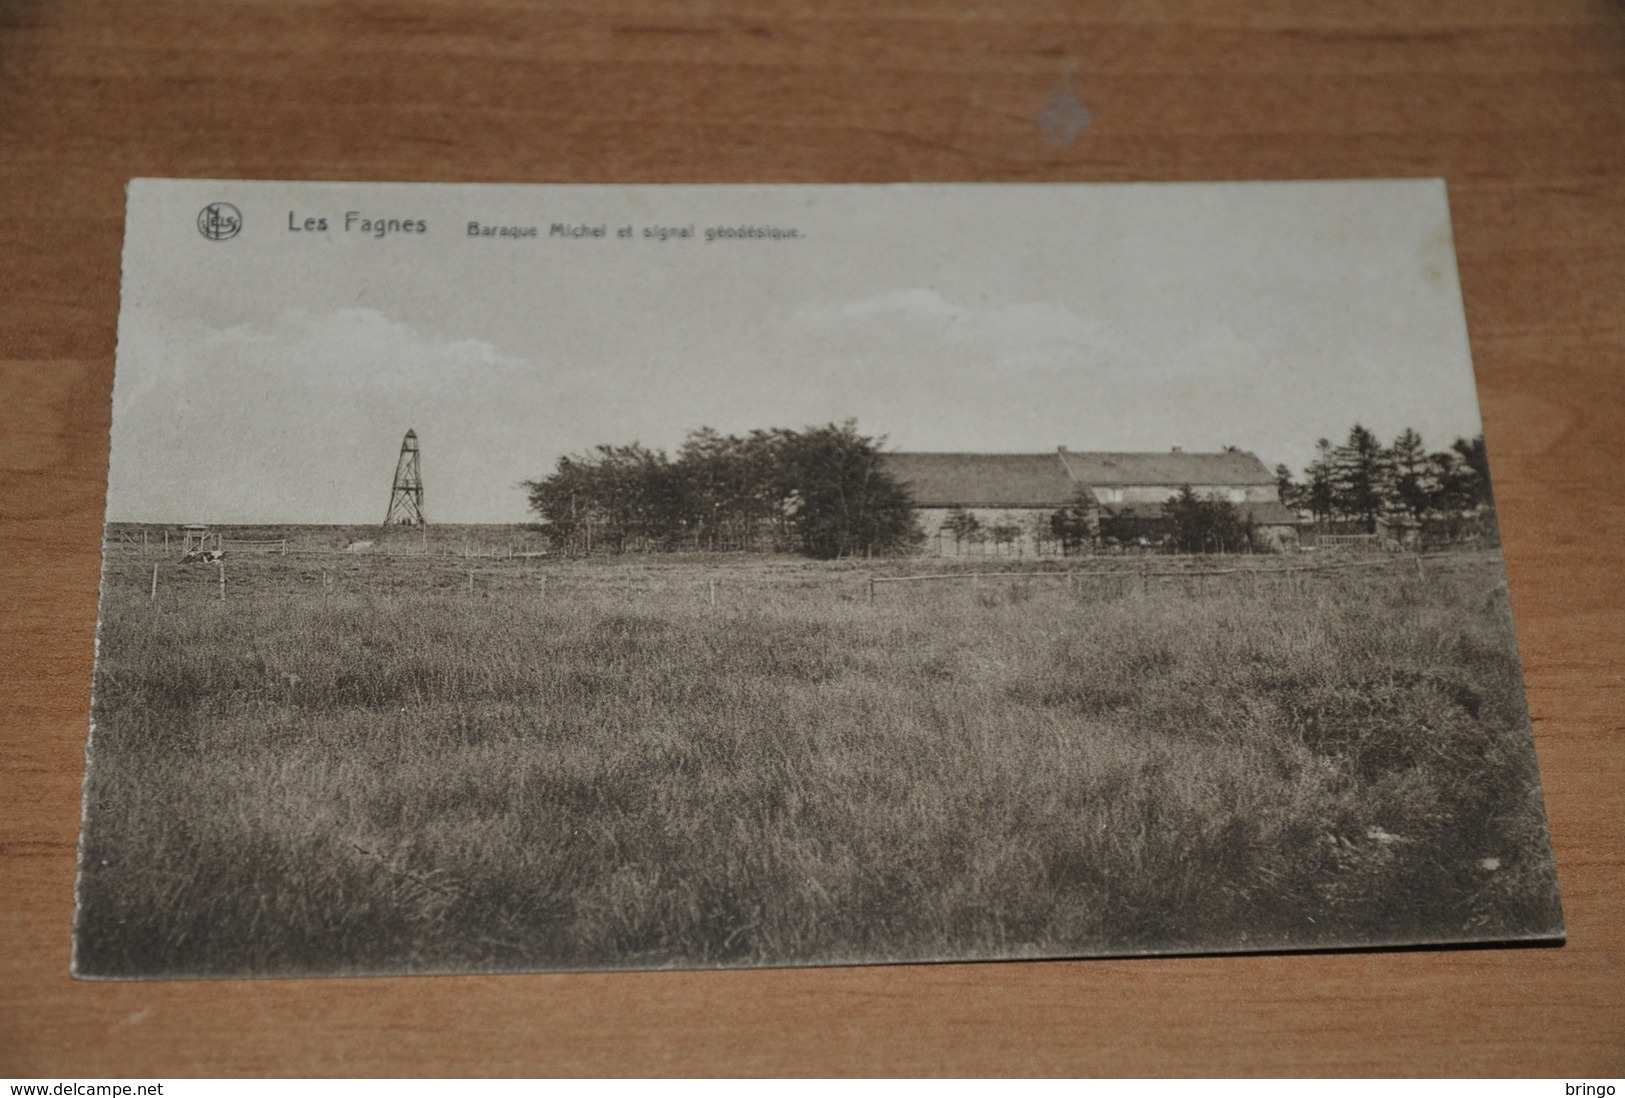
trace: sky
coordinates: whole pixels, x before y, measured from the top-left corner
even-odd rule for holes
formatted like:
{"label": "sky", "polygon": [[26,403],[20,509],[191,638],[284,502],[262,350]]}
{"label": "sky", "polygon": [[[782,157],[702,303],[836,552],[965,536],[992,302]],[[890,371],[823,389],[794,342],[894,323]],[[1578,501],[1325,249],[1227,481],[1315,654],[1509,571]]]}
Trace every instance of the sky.
{"label": "sky", "polygon": [[[670,450],[702,425],[728,433],[853,419],[890,449],[1016,452],[1241,448],[1301,471],[1321,436],[1338,442],[1358,420],[1386,440],[1413,426],[1434,449],[1481,430],[1444,188],[1437,179],[1343,183],[637,187],[338,184],[136,180],[129,195],[107,515],[112,522],[381,522],[402,434],[416,429],[431,522],[517,522],[527,518],[522,481],[547,475],[561,455],[631,440]],[[198,232],[199,211],[222,200],[241,210],[241,232],[217,241]],[[536,236],[469,235],[469,224],[537,229]],[[705,240],[707,228],[777,230],[778,234]],[[553,224],[603,229],[603,235],[549,236]]]}

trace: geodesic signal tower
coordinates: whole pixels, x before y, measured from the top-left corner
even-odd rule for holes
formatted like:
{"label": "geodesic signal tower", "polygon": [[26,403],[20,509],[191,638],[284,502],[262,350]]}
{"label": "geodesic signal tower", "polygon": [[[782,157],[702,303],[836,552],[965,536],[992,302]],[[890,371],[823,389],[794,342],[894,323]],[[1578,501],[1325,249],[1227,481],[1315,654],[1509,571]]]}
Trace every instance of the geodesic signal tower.
{"label": "geodesic signal tower", "polygon": [[423,489],[418,441],[414,430],[408,429],[403,440],[397,463],[385,525],[427,525],[423,504]]}

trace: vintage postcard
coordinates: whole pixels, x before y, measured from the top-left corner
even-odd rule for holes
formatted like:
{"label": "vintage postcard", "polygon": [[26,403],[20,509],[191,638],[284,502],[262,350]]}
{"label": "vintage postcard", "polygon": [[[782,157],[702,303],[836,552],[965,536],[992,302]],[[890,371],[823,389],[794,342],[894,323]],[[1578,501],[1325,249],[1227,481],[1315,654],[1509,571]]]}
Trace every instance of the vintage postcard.
{"label": "vintage postcard", "polygon": [[1435,180],[1191,185],[480,186],[136,180],[129,188],[102,586],[74,940],[74,972],[85,978],[225,977],[922,962],[1561,939],[1563,925],[1497,531],[1443,182]]}

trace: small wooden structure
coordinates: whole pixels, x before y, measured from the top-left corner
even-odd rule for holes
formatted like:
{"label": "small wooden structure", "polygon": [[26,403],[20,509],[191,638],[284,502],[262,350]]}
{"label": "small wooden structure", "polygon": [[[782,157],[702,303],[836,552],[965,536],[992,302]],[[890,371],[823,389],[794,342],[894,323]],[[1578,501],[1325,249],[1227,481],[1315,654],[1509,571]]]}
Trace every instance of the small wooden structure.
{"label": "small wooden structure", "polygon": [[217,551],[220,547],[220,536],[216,533],[211,532],[205,524],[194,523],[182,525],[183,543],[183,558],[190,558],[195,555],[213,550]]}

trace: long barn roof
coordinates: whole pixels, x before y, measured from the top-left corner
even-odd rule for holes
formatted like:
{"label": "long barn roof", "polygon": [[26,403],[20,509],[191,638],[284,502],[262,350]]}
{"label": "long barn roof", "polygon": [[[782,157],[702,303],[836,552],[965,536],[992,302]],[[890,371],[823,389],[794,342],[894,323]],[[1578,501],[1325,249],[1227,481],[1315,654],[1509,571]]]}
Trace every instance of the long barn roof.
{"label": "long barn roof", "polygon": [[1083,488],[1126,486],[1208,487],[1274,485],[1275,477],[1262,461],[1250,452],[1190,453],[1178,451],[1152,453],[1063,451],[1009,454],[902,452],[883,454],[884,469],[908,488],[917,505],[927,507],[1031,507],[1058,508],[1072,504]]}
{"label": "long barn roof", "polygon": [[1224,486],[1275,485],[1276,477],[1254,453],[1236,450],[1213,453],[1176,451],[1164,452],[1083,452],[1063,450],[1057,454],[1073,479],[1095,486]]}
{"label": "long barn roof", "polygon": [[1080,485],[1071,479],[1055,453],[1022,454],[935,453],[903,452],[883,454],[883,468],[908,488],[918,507],[1033,507],[1058,508],[1070,505],[1076,499]]}

